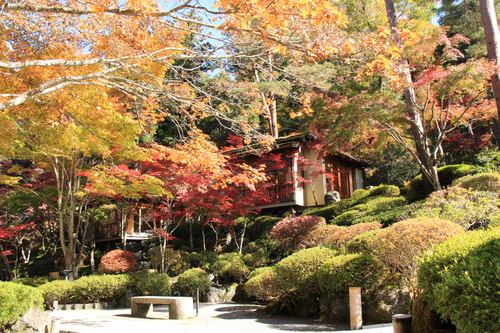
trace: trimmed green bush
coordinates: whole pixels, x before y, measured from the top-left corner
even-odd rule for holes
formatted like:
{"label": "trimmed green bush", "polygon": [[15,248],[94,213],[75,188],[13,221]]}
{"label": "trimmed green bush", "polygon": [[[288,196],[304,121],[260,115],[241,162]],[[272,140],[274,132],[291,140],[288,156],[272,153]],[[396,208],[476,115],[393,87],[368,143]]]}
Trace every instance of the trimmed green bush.
{"label": "trimmed green bush", "polygon": [[17,283],[7,282],[0,282],[0,331],[4,331],[9,326],[13,324],[25,313],[32,308],[42,308],[43,300],[40,292],[35,288]]}
{"label": "trimmed green bush", "polygon": [[166,296],[171,295],[172,290],[171,279],[167,274],[163,273],[155,273],[137,272],[130,275],[135,293],[142,295]]}
{"label": "trimmed green bush", "polygon": [[234,253],[226,253],[219,255],[218,259],[212,266],[212,272],[218,279],[219,284],[223,281],[226,283],[229,282],[235,282],[242,283],[247,277],[249,273],[249,270],[245,263],[241,254],[232,252]]}
{"label": "trimmed green bush", "polygon": [[297,252],[281,260],[275,267],[275,272],[284,291],[288,292],[292,290],[305,291],[312,292],[317,291],[318,287],[316,282],[317,280],[314,276],[322,265],[330,258],[337,256],[338,252],[327,248],[315,247],[313,248],[305,249]]}
{"label": "trimmed green bush", "polygon": [[272,298],[279,297],[284,293],[281,287],[279,279],[273,267],[264,267],[256,270],[252,273],[249,280],[245,284],[244,288],[246,293],[250,296],[252,296],[259,300],[266,301]]}
{"label": "trimmed green bush", "polygon": [[218,259],[218,254],[212,251],[202,251],[200,252],[185,252],[183,255],[184,259],[189,265],[183,271],[183,272],[187,270],[191,267],[192,268],[200,268],[206,271],[210,271],[212,266]]}
{"label": "trimmed green bush", "polygon": [[243,260],[246,265],[251,269],[252,268],[257,268],[264,267],[269,263],[269,259],[265,252],[265,250],[260,248],[255,251],[257,252],[249,253],[248,253],[243,256]]}
{"label": "trimmed green bush", "polygon": [[349,226],[353,224],[353,220],[354,220],[359,216],[363,216],[366,212],[355,209],[351,209],[344,212],[332,219],[329,223],[329,224],[341,226]]}
{"label": "trimmed green bush", "polygon": [[393,185],[379,185],[369,190],[370,194],[370,196],[398,196],[400,195],[400,191],[398,187]]}
{"label": "trimmed green bush", "polygon": [[[459,178],[469,175],[474,174],[478,172],[478,166],[468,165],[463,164],[461,165],[451,165],[438,168],[438,175],[442,186],[445,187],[451,185],[453,181]],[[414,178],[411,182],[408,187],[406,196],[409,202],[412,202],[425,199],[427,195],[425,191],[422,175],[420,174]]]}
{"label": "trimmed green bush", "polygon": [[390,225],[403,219],[408,215],[406,204],[407,202],[405,197],[399,196],[376,196],[372,197],[369,197],[363,200],[363,203],[356,205],[336,217],[330,221],[330,224],[343,225],[351,225],[360,223],[379,222],[386,226]]}
{"label": "trimmed green bush", "polygon": [[498,206],[500,202],[496,194],[489,192],[475,192],[459,187],[450,187],[449,189],[434,192],[423,202],[418,210],[414,212],[414,216],[418,217],[437,218],[447,219],[461,225],[464,229],[468,230],[491,226],[498,225],[500,221],[500,210]]}
{"label": "trimmed green bush", "polygon": [[178,288],[182,295],[191,296],[195,296],[197,287],[201,293],[205,293],[208,288],[212,286],[212,282],[209,278],[207,272],[200,268],[192,268],[182,273],[178,278],[176,286]]}
{"label": "trimmed green bush", "polygon": [[384,281],[384,277],[389,273],[382,263],[371,256],[364,254],[348,254],[333,257],[329,259],[320,267],[316,276],[318,285],[321,291],[330,295],[344,295],[348,293],[349,287],[361,287],[364,292],[374,290]]}
{"label": "trimmed green bush", "polygon": [[55,300],[62,304],[68,304],[72,303],[71,298],[72,293],[73,295],[73,288],[74,284],[72,281],[62,280],[56,280],[42,285],[37,288],[41,293],[46,308],[50,308]]}
{"label": "trimmed green bush", "polygon": [[124,296],[128,288],[132,285],[132,281],[129,275],[125,274],[120,275],[94,275],[82,277],[79,279],[73,282],[73,287],[71,290],[71,303],[85,303],[108,302],[119,301],[122,296]]}
{"label": "trimmed green bush", "polygon": [[500,173],[479,173],[481,174],[470,175],[460,178],[456,180],[451,184],[454,186],[458,186],[469,190],[478,191],[482,191],[493,192],[497,194],[500,193]]}
{"label": "trimmed green bush", "polygon": [[350,198],[343,199],[338,202],[333,203],[327,206],[322,207],[318,207],[307,210],[303,215],[314,215],[323,217],[327,220],[331,220],[345,211],[359,204],[365,203],[373,197],[376,196],[395,196],[399,195],[399,190],[396,186],[388,185],[380,185],[368,190],[361,192],[355,196],[351,196]]}
{"label": "trimmed green bush", "polygon": [[453,323],[459,333],[478,332],[500,332],[500,323],[498,319],[500,311],[500,299],[498,295],[498,281],[500,281],[500,258],[498,254],[500,250],[500,229],[496,228],[488,231],[473,231],[451,239],[436,247],[432,251],[425,254],[419,273],[419,284],[425,290],[426,300],[439,314]]}
{"label": "trimmed green bush", "polygon": [[50,277],[26,277],[24,278],[19,278],[13,281],[12,282],[21,284],[33,287],[37,287],[44,284],[55,280],[54,278]]}
{"label": "trimmed green bush", "polygon": [[367,191],[364,189],[358,189],[354,191],[353,192],[351,196],[354,197],[362,194]]}
{"label": "trimmed green bush", "polygon": [[376,230],[371,230],[363,233],[354,237],[346,243],[346,252],[351,254],[356,253],[361,253],[372,254],[378,233],[383,229],[374,229]]}

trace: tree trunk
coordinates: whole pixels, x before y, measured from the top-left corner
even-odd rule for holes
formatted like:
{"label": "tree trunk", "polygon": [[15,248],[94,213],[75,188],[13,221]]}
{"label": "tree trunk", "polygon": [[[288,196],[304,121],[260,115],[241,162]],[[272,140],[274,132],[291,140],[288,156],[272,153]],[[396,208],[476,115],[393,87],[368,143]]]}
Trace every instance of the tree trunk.
{"label": "tree trunk", "polygon": [[242,250],[244,242],[245,232],[246,234],[247,220],[247,216],[245,213],[244,220],[244,224],[240,240],[239,253],[240,254],[242,254]]}
{"label": "tree trunk", "polygon": [[[433,174],[433,170],[436,166],[432,165],[428,158],[429,155],[426,150],[424,140],[426,140],[424,133],[424,126],[419,112],[417,106],[415,92],[413,88],[413,82],[408,61],[405,57],[401,57],[400,63],[404,69],[404,74],[408,89],[405,89],[404,94],[407,107],[407,114],[411,124],[411,130],[420,166],[423,171],[423,178],[425,189],[428,194],[434,191],[441,190],[442,188],[438,177],[436,180],[428,177]],[[391,31],[391,34],[396,41],[400,44],[400,39],[398,35],[398,25],[396,13],[393,0],[385,0],[386,11]]]}
{"label": "tree trunk", "polygon": [[[498,63],[498,59],[500,58],[500,35],[494,1],[492,0],[479,0],[481,19],[483,24],[486,40],[488,59],[493,62]],[[494,133],[498,144],[500,147],[500,129],[498,125],[500,117],[500,77],[498,72],[491,76],[491,80],[493,92],[497,108],[497,117],[494,128]]]}
{"label": "tree trunk", "polygon": [[0,243],[0,280],[6,281],[10,281],[13,280],[13,275],[10,266],[9,262],[5,256],[3,254],[4,250],[2,245]]}

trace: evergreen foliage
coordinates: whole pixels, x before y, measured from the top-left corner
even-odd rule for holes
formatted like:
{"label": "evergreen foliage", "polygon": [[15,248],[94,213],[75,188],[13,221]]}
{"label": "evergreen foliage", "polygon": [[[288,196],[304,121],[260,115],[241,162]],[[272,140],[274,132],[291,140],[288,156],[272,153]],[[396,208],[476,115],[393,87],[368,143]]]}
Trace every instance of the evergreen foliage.
{"label": "evergreen foliage", "polygon": [[16,283],[8,282],[0,282],[0,331],[7,330],[8,326],[13,324],[25,313],[32,308],[41,308],[43,301],[40,293],[36,288]]}
{"label": "evergreen foliage", "polygon": [[212,281],[210,280],[207,272],[200,268],[191,268],[180,275],[177,282],[175,286],[180,291],[182,296],[196,296],[196,289],[199,289],[200,294],[205,293],[212,284]]}
{"label": "evergreen foliage", "polygon": [[500,330],[500,324],[498,320],[498,313],[500,313],[500,302],[498,296],[498,282],[500,278],[500,259],[498,255],[500,248],[500,229],[496,228],[491,230],[469,232],[451,239],[436,247],[431,251],[425,254],[418,274],[420,286],[424,291],[425,299],[433,309],[446,319],[450,319],[460,333],[471,332],[496,332]]}
{"label": "evergreen foliage", "polygon": [[[478,167],[471,165],[460,164],[462,165],[451,165],[438,168],[438,175],[442,186],[445,187],[451,185],[453,181],[457,179],[468,175],[478,173]],[[408,202],[412,202],[425,199],[427,195],[425,191],[424,184],[422,179],[422,175],[417,175],[411,182],[408,187],[406,195]]]}

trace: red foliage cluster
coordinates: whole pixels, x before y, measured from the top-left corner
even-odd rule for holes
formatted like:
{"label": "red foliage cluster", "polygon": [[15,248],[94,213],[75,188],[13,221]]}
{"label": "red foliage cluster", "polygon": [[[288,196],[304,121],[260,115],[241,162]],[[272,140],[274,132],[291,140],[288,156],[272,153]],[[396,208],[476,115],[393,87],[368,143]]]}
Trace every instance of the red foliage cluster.
{"label": "red foliage cluster", "polygon": [[307,214],[306,216],[294,217],[288,217],[278,222],[272,229],[269,236],[277,241],[279,247],[286,251],[295,251],[306,248],[314,244],[309,244],[309,234],[318,228],[318,227],[326,225],[324,218]]}
{"label": "red foliage cluster", "polygon": [[487,147],[492,141],[492,135],[488,133],[489,134],[484,134],[464,135],[460,133],[457,133],[450,135],[445,139],[443,143],[447,146],[447,151],[458,152],[468,152],[469,154],[473,154],[477,153],[481,149]]}
{"label": "red foliage cluster", "polygon": [[99,266],[99,271],[103,273],[117,274],[122,273],[127,273],[132,272],[137,270],[137,261],[135,253],[131,251],[116,249],[118,250],[113,250],[105,254],[101,259]]}

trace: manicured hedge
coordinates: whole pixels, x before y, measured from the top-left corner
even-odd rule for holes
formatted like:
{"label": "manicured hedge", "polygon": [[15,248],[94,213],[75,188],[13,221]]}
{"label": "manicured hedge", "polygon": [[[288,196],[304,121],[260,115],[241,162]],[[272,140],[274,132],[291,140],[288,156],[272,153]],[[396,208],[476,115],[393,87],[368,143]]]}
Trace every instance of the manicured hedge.
{"label": "manicured hedge", "polygon": [[54,301],[57,301],[61,304],[69,304],[73,303],[71,297],[73,294],[73,287],[74,283],[72,281],[60,280],[57,280],[44,284],[38,287],[38,288],[43,298],[46,309],[52,307]]}
{"label": "manicured hedge", "polygon": [[217,278],[219,283],[223,283],[235,282],[242,283],[247,277],[250,271],[246,265],[242,255],[238,253],[233,252],[231,253],[226,253],[220,254],[216,262],[212,266],[212,272]]}
{"label": "manicured hedge", "polygon": [[500,332],[500,301],[498,284],[500,280],[500,229],[496,228],[488,231],[472,231],[451,239],[436,247],[425,255],[419,271],[419,279],[420,287],[424,289],[424,294],[426,302],[443,317],[450,320],[457,328],[457,333],[482,332]]}
{"label": "manicured hedge", "polygon": [[278,297],[284,294],[284,292],[280,286],[280,282],[273,267],[264,267],[256,270],[252,273],[249,280],[245,284],[244,288],[246,293],[250,296],[252,296],[259,300],[266,301],[270,300],[272,298]]}
{"label": "manicured hedge", "polygon": [[[478,167],[471,165],[460,164],[462,165],[451,165],[438,168],[438,175],[442,186],[445,187],[451,185],[453,181],[459,178],[469,175],[474,174],[478,172]],[[408,187],[406,196],[409,202],[412,202],[424,199],[427,197],[424,186],[422,175],[417,175],[411,182]]]}
{"label": "manicured hedge", "polygon": [[167,274],[138,272],[131,274],[109,275],[93,275],[82,277],[76,281],[56,280],[39,286],[38,289],[43,297],[46,308],[50,308],[55,300],[62,304],[85,303],[112,302],[119,302],[129,289],[136,295],[171,295],[171,287],[170,278]]}
{"label": "manicured hedge", "polygon": [[280,282],[281,288],[286,292],[293,290],[305,290],[309,292],[313,292],[318,290],[315,275],[320,267],[329,259],[338,254],[338,252],[327,248],[316,247],[312,248],[306,249],[297,252],[281,260],[275,267],[275,272]]}
{"label": "manicured hedge", "polygon": [[43,300],[40,293],[36,288],[12,282],[0,282],[0,331],[4,331],[8,326],[13,324],[25,313],[32,308],[41,308],[43,304]]}
{"label": "manicured hedge", "polygon": [[343,199],[339,201],[323,207],[312,208],[307,210],[303,215],[314,215],[323,217],[327,220],[331,220],[350,208],[359,204],[363,204],[377,196],[382,196],[386,197],[397,196],[400,194],[398,186],[388,185],[381,185],[365,191],[362,191],[358,194],[349,198]]}
{"label": "manicured hedge", "polygon": [[171,294],[172,290],[171,279],[167,274],[160,273],[156,273],[136,272],[137,273],[130,274],[131,282],[134,294],[144,295],[167,296]]}
{"label": "manicured hedge", "polygon": [[466,189],[470,190],[479,191],[485,191],[497,193],[500,193],[500,173],[479,173],[481,174],[469,175],[458,179],[453,182],[453,186],[459,186]]}
{"label": "manicured hedge", "polygon": [[180,275],[177,282],[175,286],[181,293],[184,296],[196,296],[196,289],[198,288],[200,293],[204,293],[212,286],[212,282],[209,277],[206,271],[200,268],[191,268]]}
{"label": "manicured hedge", "polygon": [[73,282],[72,294],[70,298],[72,303],[93,303],[118,301],[123,296],[124,296],[128,288],[132,285],[130,276],[125,274],[120,275],[94,275],[82,277],[79,279]]}

